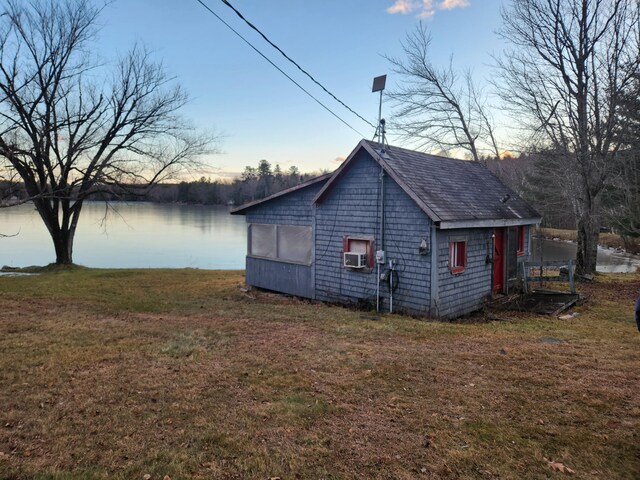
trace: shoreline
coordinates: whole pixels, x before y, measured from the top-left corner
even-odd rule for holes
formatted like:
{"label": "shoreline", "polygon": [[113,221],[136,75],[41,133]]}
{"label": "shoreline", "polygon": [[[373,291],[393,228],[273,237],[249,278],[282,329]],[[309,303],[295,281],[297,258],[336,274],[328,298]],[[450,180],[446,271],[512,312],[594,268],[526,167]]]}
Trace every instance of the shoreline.
{"label": "shoreline", "polygon": [[[611,233],[600,233],[598,244],[599,248],[608,250],[614,253],[623,254],[640,260],[640,240],[636,240],[633,247],[629,249],[625,246],[624,241],[619,235]],[[571,230],[548,228],[538,228],[533,230],[532,237],[556,242],[577,244],[577,231]]]}
{"label": "shoreline", "polygon": [[[598,261],[596,269],[596,273],[605,273],[636,274],[640,269],[640,255],[630,253],[614,247],[603,245],[598,245]],[[577,247],[576,242],[569,239],[564,239],[557,237],[552,237],[537,235],[533,239],[540,247],[546,243],[547,247],[541,247],[548,250],[548,254],[551,254],[552,260],[566,259],[568,255],[575,259],[576,251]],[[565,255],[558,257],[559,253],[564,251]],[[550,253],[555,249],[556,253]],[[535,252],[533,256],[535,259]]]}
{"label": "shoreline", "polygon": [[[598,244],[598,249],[607,251],[613,254],[617,254],[636,259],[640,261],[640,253],[632,253],[627,251],[623,248],[611,246],[604,244]],[[566,244],[577,245],[577,241],[569,239],[564,239],[557,237],[553,237],[541,235],[537,235],[533,234],[531,238],[540,239],[556,243]]]}

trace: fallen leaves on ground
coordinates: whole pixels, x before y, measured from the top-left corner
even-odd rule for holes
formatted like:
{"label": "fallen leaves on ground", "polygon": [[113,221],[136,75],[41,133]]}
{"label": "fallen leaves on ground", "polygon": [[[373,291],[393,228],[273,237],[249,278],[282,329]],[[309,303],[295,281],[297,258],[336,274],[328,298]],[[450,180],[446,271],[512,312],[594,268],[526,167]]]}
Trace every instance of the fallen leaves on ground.
{"label": "fallen leaves on ground", "polygon": [[576,472],[574,470],[559,462],[555,461],[552,460],[545,457],[546,458],[544,458],[548,465],[551,470],[558,471],[562,473],[573,474]]}

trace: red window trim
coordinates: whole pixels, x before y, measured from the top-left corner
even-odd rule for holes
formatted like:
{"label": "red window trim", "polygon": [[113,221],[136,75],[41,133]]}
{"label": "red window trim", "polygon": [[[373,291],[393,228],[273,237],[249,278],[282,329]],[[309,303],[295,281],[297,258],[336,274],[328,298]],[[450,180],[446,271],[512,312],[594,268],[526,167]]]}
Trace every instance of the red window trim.
{"label": "red window trim", "polygon": [[373,269],[375,262],[375,240],[370,237],[343,235],[343,252],[349,252],[349,244],[350,240],[364,241],[367,242],[367,269]]}
{"label": "red window trim", "polygon": [[[466,267],[467,263],[467,240],[463,241],[453,241],[449,242],[449,266],[451,273],[456,274],[463,273]],[[453,265],[454,255],[454,249],[457,249],[456,258],[458,261],[456,265]]]}
{"label": "red window trim", "polygon": [[518,226],[517,229],[517,256],[524,256],[525,254],[525,233],[524,226]]}

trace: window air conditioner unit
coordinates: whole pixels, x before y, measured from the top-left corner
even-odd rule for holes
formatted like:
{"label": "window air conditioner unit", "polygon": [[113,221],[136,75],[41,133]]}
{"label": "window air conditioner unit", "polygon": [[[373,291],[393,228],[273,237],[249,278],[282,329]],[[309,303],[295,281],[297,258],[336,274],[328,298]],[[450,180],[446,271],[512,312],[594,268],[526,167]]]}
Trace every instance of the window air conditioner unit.
{"label": "window air conditioner unit", "polygon": [[364,253],[360,253],[344,252],[344,267],[353,268],[365,268],[367,265],[367,255]]}

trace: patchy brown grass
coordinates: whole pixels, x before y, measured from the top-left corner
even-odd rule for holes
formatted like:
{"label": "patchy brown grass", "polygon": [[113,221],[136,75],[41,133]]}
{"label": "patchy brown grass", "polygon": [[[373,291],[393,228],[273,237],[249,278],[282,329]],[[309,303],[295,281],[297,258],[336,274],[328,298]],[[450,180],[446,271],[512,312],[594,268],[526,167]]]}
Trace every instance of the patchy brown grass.
{"label": "patchy brown grass", "polygon": [[417,478],[448,479],[505,478],[560,478],[567,474],[552,469],[546,458],[575,470],[574,479],[640,479],[640,338],[632,319],[633,300],[640,291],[640,275],[602,275],[584,288],[591,297],[571,321],[515,313],[508,321],[477,323],[438,323],[394,315],[365,320],[360,312],[257,292],[243,293],[241,273],[188,270],[82,270],[0,280],[0,478],[78,479],[93,478],[181,478]]}

